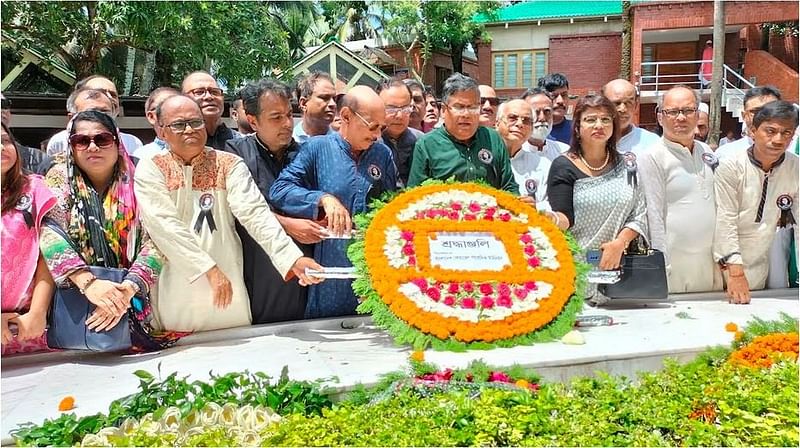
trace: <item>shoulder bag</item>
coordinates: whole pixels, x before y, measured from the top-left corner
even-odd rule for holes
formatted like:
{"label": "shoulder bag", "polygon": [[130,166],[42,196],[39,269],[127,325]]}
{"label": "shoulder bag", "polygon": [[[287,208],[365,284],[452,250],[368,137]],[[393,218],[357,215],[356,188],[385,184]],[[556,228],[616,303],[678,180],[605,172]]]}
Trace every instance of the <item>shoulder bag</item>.
{"label": "shoulder bag", "polygon": [[[48,314],[47,345],[52,348],[105,352],[123,351],[131,347],[131,340],[128,315],[123,316],[114,328],[99,332],[87,328],[86,321],[96,307],[80,291],[75,285],[69,287],[56,289]],[[99,279],[121,283],[127,273],[127,269],[96,266],[89,266],[90,271]],[[57,233],[71,245],[71,240],[64,230],[57,224],[51,220],[46,220],[45,225]]]}

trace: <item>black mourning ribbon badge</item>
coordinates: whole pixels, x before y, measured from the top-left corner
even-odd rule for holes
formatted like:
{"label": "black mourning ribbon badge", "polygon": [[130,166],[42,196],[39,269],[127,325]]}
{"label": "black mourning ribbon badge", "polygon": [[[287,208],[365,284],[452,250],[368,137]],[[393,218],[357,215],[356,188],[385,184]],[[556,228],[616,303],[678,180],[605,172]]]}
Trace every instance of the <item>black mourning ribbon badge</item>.
{"label": "black mourning ribbon badge", "polygon": [[777,197],[776,203],[781,212],[778,224],[779,228],[784,228],[788,226],[793,226],[797,224],[791,210],[793,203],[792,197],[788,194],[784,194]]}
{"label": "black mourning ribbon badge", "polygon": [[207,193],[200,196],[199,200],[200,212],[194,226],[194,230],[196,233],[200,233],[204,221],[207,221],[208,228],[213,233],[216,229],[216,225],[211,211],[214,203],[214,199],[213,194]]}
{"label": "black mourning ribbon badge", "polygon": [[623,155],[623,161],[625,168],[627,172],[627,180],[628,184],[634,188],[637,188],[638,184],[637,169],[636,155],[632,152],[628,152]]}
{"label": "black mourning ribbon badge", "polygon": [[701,157],[704,163],[706,163],[712,170],[714,173],[719,164],[719,159],[715,154],[708,152],[704,152]]}
{"label": "black mourning ribbon badge", "polygon": [[25,222],[29,229],[33,228],[34,224],[33,215],[33,202],[32,197],[28,193],[24,193],[19,199],[15,207],[19,211],[22,213]]}

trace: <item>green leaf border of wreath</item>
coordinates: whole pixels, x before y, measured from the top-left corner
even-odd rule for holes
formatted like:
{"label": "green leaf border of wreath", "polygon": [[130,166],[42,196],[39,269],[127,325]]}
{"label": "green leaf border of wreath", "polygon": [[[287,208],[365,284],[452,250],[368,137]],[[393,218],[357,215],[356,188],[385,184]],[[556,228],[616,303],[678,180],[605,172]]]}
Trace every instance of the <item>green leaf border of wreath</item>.
{"label": "green leaf border of wreath", "polygon": [[[357,297],[364,299],[356,309],[360,314],[371,314],[374,324],[384,329],[394,337],[395,343],[401,345],[410,344],[415,351],[430,348],[439,351],[461,352],[475,349],[484,350],[502,347],[506,348],[521,345],[530,345],[537,342],[547,342],[559,339],[573,329],[576,316],[583,307],[583,294],[578,294],[586,288],[586,276],[591,267],[584,260],[583,252],[571,234],[567,230],[564,234],[573,255],[576,270],[575,291],[556,318],[538,329],[526,334],[492,342],[479,341],[468,343],[459,341],[451,337],[445,340],[440,339],[416,329],[395,315],[383,301],[372,285],[371,278],[364,255],[365,247],[365,236],[363,232],[359,233],[347,250],[347,254],[354,266],[359,277],[353,281],[352,287]],[[390,192],[370,202],[370,212],[358,214],[353,218],[356,229],[368,229],[372,221],[379,211],[396,197],[408,190]],[[443,185],[462,183],[453,181],[428,180],[421,185]],[[484,186],[490,186],[484,183],[475,182]]]}

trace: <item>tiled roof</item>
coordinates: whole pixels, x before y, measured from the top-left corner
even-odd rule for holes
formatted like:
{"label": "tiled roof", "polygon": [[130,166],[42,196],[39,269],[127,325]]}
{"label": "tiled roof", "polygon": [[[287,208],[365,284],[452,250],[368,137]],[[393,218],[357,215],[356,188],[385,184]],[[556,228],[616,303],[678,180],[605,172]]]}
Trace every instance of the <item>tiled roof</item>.
{"label": "tiled roof", "polygon": [[622,1],[581,1],[577,0],[567,1],[543,0],[533,0],[519,3],[502,8],[497,11],[497,17],[490,21],[487,16],[481,14],[475,17],[475,21],[481,23],[491,23],[568,18],[588,17],[612,15],[620,15],[622,11]]}

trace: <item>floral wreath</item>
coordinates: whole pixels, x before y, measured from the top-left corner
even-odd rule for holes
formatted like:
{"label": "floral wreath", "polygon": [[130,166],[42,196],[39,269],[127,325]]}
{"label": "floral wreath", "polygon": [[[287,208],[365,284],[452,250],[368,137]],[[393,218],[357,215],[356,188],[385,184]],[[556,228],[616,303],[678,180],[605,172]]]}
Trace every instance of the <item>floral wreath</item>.
{"label": "floral wreath", "polygon": [[[366,229],[348,249],[348,255],[359,275],[352,287],[362,301],[357,312],[372,314],[375,324],[387,330],[399,344],[410,344],[417,349],[431,348],[455,351],[521,345],[557,339],[571,330],[583,302],[581,295],[574,292],[583,290],[587,268],[578,256],[581,252],[575,241],[532,207],[508,193],[478,184],[429,181],[421,186],[374,201],[370,212],[355,217],[358,229]],[[481,270],[450,269],[431,263],[429,243],[442,235],[465,234],[487,235],[506,250],[506,263]]]}

